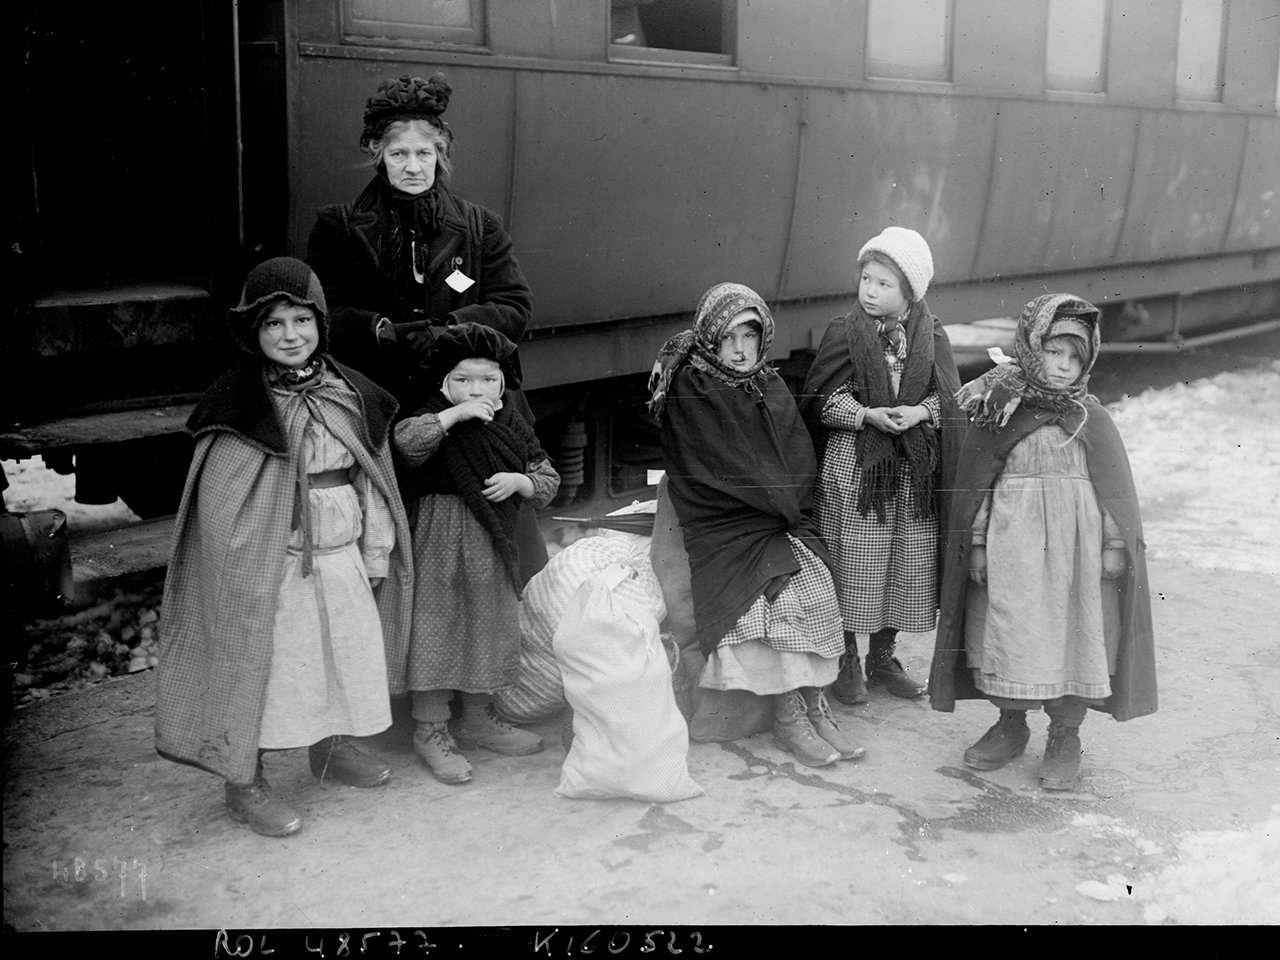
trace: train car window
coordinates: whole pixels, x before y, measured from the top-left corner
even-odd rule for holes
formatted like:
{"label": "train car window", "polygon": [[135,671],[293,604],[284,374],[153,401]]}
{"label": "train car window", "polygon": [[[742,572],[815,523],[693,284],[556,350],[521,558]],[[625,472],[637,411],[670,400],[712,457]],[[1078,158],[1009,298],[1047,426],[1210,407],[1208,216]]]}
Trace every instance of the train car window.
{"label": "train car window", "polygon": [[1045,77],[1046,90],[1081,92],[1104,92],[1106,87],[1106,49],[1109,0],[1049,0]]}
{"label": "train car window", "polygon": [[869,0],[868,9],[866,55],[866,73],[868,77],[918,80],[949,81],[951,77],[952,0]]}
{"label": "train car window", "polygon": [[361,38],[382,38],[431,41],[469,46],[479,46],[485,43],[485,19],[484,0],[343,0],[344,27],[346,35]]}
{"label": "train car window", "polygon": [[736,44],[736,3],[731,0],[610,0],[610,59],[655,62],[703,63],[710,65],[733,65]]}
{"label": "train car window", "polygon": [[1176,96],[1179,100],[1216,102],[1221,100],[1222,86],[1222,73],[1226,18],[1224,0],[1182,0],[1176,63]]}

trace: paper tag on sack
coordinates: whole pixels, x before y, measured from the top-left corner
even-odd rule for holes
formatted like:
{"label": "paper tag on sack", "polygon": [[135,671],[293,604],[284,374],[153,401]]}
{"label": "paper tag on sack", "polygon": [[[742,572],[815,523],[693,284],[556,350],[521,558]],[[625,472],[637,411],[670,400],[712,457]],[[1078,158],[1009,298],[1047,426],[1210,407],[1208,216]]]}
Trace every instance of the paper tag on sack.
{"label": "paper tag on sack", "polygon": [[987,352],[991,360],[997,364],[1001,364],[1013,362],[1014,358],[1007,356],[999,345],[988,348]]}
{"label": "paper tag on sack", "polygon": [[612,591],[624,580],[630,575],[630,571],[625,567],[618,563],[613,563],[602,571],[599,575],[609,590]]}
{"label": "paper tag on sack", "polygon": [[476,282],[457,269],[454,269],[452,273],[446,278],[445,283],[457,293],[463,293]]}

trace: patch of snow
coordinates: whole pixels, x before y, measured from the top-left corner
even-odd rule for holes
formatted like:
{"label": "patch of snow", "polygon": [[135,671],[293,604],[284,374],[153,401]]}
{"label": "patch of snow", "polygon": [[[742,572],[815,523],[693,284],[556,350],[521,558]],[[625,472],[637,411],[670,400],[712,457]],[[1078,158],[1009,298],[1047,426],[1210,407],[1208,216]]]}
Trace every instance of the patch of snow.
{"label": "patch of snow", "polygon": [[1123,439],[1130,459],[1139,496],[1149,557],[1211,568],[1280,576],[1280,468],[1280,359],[1253,371],[1231,372],[1162,389],[1152,389],[1109,406]]}

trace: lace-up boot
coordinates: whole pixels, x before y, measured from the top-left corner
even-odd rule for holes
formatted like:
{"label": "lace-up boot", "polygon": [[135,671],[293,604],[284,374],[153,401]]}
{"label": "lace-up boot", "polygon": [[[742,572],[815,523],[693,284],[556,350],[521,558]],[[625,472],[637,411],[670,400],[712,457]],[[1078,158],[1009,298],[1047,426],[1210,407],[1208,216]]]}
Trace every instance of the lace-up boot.
{"label": "lace-up boot", "polygon": [[799,689],[775,696],[775,722],[773,730],[775,744],[781,749],[796,756],[799,762],[807,766],[823,766],[835,762],[840,756],[839,751],[816,733],[808,715],[807,705]]}
{"label": "lace-up boot", "polygon": [[1040,786],[1047,790],[1071,790],[1075,785],[1082,757],[1082,748],[1079,736],[1079,727],[1088,711],[1086,703],[1074,697],[1066,697],[1056,702],[1047,702],[1044,706],[1050,718],[1046,747],[1039,773]]}
{"label": "lace-up boot", "polygon": [[896,646],[896,630],[886,629],[871,635],[870,646],[866,662],[866,676],[868,686],[883,685],[892,695],[906,699],[918,698],[925,693],[926,686],[908,674],[894,653]]}
{"label": "lace-up boot", "polygon": [[418,721],[413,742],[415,752],[437,779],[444,783],[454,785],[469,782],[473,777],[472,767],[466,757],[460,753],[446,722]]}
{"label": "lace-up boot", "polygon": [[322,782],[333,780],[353,787],[368,788],[382,785],[389,779],[391,772],[389,766],[365,752],[346,736],[332,736],[323,739],[309,747],[309,760],[312,773]]}
{"label": "lace-up boot", "polygon": [[866,748],[856,744],[851,733],[841,728],[832,711],[823,688],[809,687],[800,689],[806,705],[807,716],[816,735],[837,750],[841,759],[859,759],[866,755]]}
{"label": "lace-up boot", "polygon": [[455,734],[458,745],[465,750],[482,747],[505,756],[523,756],[540,752],[545,747],[542,738],[536,734],[515,727],[500,720],[489,696],[464,693],[462,698],[463,706],[461,719],[457,724]]}
{"label": "lace-up boot", "polygon": [[237,785],[228,781],[225,786],[225,803],[229,816],[238,823],[246,823],[258,834],[271,837],[283,837],[298,832],[302,827],[302,818],[294,808],[281,798],[275,796],[264,776],[261,753],[258,758],[254,779],[249,785]]}
{"label": "lace-up boot", "polygon": [[855,634],[845,632],[846,650],[839,660],[839,673],[837,679],[829,688],[832,697],[842,704],[850,706],[868,703],[867,692],[862,673],[862,666],[858,652]]}
{"label": "lace-up boot", "polygon": [[979,740],[964,752],[964,763],[971,768],[979,770],[995,770],[1023,754],[1030,736],[1025,710],[1000,709],[1000,719]]}

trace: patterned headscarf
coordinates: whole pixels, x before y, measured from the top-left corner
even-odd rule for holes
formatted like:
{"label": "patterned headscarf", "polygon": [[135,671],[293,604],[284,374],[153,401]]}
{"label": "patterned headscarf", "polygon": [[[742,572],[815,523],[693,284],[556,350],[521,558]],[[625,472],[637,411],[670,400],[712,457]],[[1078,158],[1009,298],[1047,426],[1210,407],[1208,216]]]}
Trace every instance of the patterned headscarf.
{"label": "patterned headscarf", "polygon": [[[1024,307],[1015,335],[1013,359],[998,363],[995,368],[959,389],[956,400],[975,424],[999,431],[1022,402],[1062,415],[1077,411],[1085,415],[1084,401],[1089,398],[1088,375],[1099,353],[1100,341],[1099,310],[1088,302],[1069,294],[1046,294],[1035,299]],[[1052,387],[1044,374],[1041,351],[1043,341],[1063,335],[1077,337],[1086,347],[1081,376],[1075,383],[1065,387]]]}
{"label": "patterned headscarf", "polygon": [[[654,365],[649,382],[652,395],[648,408],[656,415],[661,412],[671,382],[677,370],[685,361],[722,382],[759,394],[768,379],[778,375],[767,363],[766,357],[774,339],[775,327],[771,313],[762,299],[751,288],[735,283],[720,283],[706,292],[698,303],[693,327],[674,336],[664,344]],[[756,363],[747,371],[739,371],[721,360],[718,355],[722,339],[735,324],[737,316],[748,309],[758,313],[761,329],[760,348]]]}

